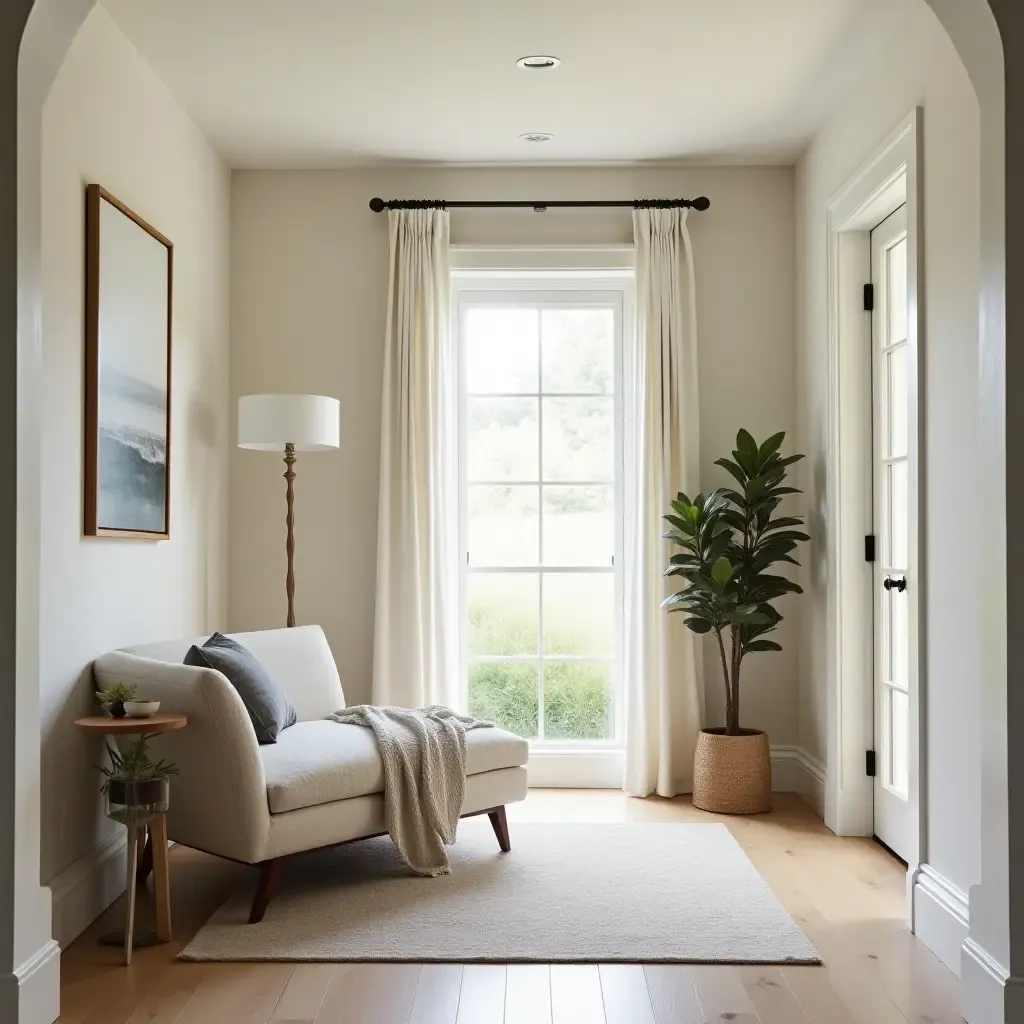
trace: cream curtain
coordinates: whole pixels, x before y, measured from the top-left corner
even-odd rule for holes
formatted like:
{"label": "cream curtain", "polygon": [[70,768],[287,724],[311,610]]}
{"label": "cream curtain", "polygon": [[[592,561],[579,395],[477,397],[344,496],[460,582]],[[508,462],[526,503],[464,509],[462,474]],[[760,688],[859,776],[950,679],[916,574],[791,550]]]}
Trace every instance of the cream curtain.
{"label": "cream curtain", "polygon": [[636,427],[627,441],[627,465],[630,478],[626,508],[625,663],[627,717],[625,790],[634,796],[659,795],[668,797],[691,790],[693,756],[702,716],[701,641],[686,629],[680,616],[660,609],[661,600],[676,589],[662,576],[672,551],[662,536],[670,500],[681,490],[692,496],[698,489],[699,430],[694,269],[685,209],[641,209],[634,212],[637,300],[637,336],[626,385]]}
{"label": "cream curtain", "polygon": [[374,704],[418,707],[431,704],[458,705],[456,626],[457,584],[454,560],[456,519],[453,495],[452,438],[453,422],[451,334],[449,328],[449,227],[447,211],[436,209],[389,211],[390,266],[383,395],[373,682],[372,695]]}

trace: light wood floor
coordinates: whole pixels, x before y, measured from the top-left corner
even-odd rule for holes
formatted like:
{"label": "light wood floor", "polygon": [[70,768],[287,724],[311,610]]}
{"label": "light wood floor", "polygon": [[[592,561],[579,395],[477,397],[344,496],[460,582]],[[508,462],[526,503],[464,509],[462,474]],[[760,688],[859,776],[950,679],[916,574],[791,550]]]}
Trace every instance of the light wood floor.
{"label": "light wood floor", "polygon": [[[904,926],[905,869],[870,840],[835,838],[798,797],[778,794],[772,814],[749,818],[721,817],[788,911],[805,930],[826,961],[825,967],[764,967],[625,965],[592,966],[347,964],[329,965],[181,963],[174,956],[234,886],[253,876],[253,871],[178,847],[171,852],[175,942],[137,952],[131,968],[119,967],[118,950],[96,945],[96,935],[118,925],[122,908],[120,900],[62,955],[62,1024],[358,1024],[699,1024],[731,1020],[732,1024],[939,1024],[960,1021],[958,981]],[[514,854],[516,821],[709,821],[717,818],[694,809],[687,799],[634,801],[615,791],[538,791],[508,811]],[[143,916],[151,912],[151,901],[142,901]]]}

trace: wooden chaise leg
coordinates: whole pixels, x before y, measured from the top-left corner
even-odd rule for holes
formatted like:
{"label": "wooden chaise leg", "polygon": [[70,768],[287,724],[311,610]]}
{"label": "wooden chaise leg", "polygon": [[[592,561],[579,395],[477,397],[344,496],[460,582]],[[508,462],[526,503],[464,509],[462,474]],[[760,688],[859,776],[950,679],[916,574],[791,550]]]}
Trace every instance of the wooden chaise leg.
{"label": "wooden chaise leg", "polygon": [[253,900],[249,917],[249,923],[259,923],[262,919],[275,890],[284,866],[284,858],[277,858],[263,862],[259,866],[261,871],[259,880]]}
{"label": "wooden chaise leg", "polygon": [[511,848],[505,806],[503,805],[487,813],[502,852],[509,852]]}

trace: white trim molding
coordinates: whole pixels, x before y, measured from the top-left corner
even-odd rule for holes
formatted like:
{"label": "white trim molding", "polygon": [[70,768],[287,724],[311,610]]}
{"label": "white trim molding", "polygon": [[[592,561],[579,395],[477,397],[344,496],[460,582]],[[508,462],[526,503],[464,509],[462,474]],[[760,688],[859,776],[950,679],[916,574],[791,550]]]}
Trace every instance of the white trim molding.
{"label": "white trim molding", "polygon": [[959,978],[961,971],[961,949],[968,935],[969,923],[969,896],[927,862],[918,866],[913,882],[914,934]]}
{"label": "white trim molding", "polygon": [[[624,781],[624,752],[620,749],[599,750],[543,749],[532,750],[528,766],[528,785],[533,788],[621,789]],[[789,745],[772,745],[771,750],[773,792],[792,792],[800,794],[817,813],[822,814],[825,790],[825,764],[801,747]]]}
{"label": "white trim molding", "polygon": [[3,978],[0,987],[0,1020],[7,1022],[55,1022],[60,1016],[60,961],[61,949],[56,941],[50,940],[11,973]]}
{"label": "white trim molding", "polygon": [[126,865],[125,861],[126,831],[119,828],[49,881],[52,897],[52,935],[61,948],[65,948],[124,893]]}
{"label": "white trim molding", "polygon": [[964,996],[963,1012],[966,1020],[974,1024],[999,1024],[1024,1020],[1024,977],[1010,975],[1006,968],[993,957],[973,938],[968,937],[963,945],[960,977]]}
{"label": "white trim molding", "polygon": [[800,794],[819,816],[823,816],[824,810],[826,783],[826,764],[801,746],[781,745],[772,745],[771,750],[772,774],[772,792],[792,792]]}
{"label": "white trim molding", "polygon": [[909,716],[911,774],[912,834],[908,859],[912,871],[925,855],[923,847],[925,799],[921,784],[925,767],[922,707],[924,682],[923,567],[920,549],[924,534],[923,484],[917,438],[923,435],[917,390],[921,369],[917,356],[921,341],[918,301],[921,271],[921,110],[917,107],[902,120],[862,168],[827,203],[825,222],[828,260],[828,300],[827,485],[826,504],[828,633],[826,638],[828,741],[824,820],[839,835],[873,835],[874,781],[864,773],[864,752],[874,748],[873,635],[873,575],[864,559],[863,536],[874,533],[871,478],[870,368],[864,356],[869,349],[870,325],[863,310],[864,273],[870,266],[868,240],[871,228],[905,201],[908,221],[908,321],[910,416],[917,426],[911,433],[910,508],[918,523],[918,535],[910,553],[911,689]]}

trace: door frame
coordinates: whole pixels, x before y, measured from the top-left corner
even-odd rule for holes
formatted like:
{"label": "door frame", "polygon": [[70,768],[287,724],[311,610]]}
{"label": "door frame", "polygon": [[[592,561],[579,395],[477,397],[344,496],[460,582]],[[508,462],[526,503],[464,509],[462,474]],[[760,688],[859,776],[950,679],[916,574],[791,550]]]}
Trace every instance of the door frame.
{"label": "door frame", "polygon": [[826,211],[828,284],[826,491],[824,514],[828,608],[826,645],[828,734],[825,823],[839,835],[873,835],[873,779],[866,775],[865,754],[874,744],[873,613],[873,571],[865,560],[864,536],[873,533],[871,462],[871,316],[863,310],[863,285],[870,280],[870,230],[906,202],[908,223],[908,396],[911,421],[909,503],[918,532],[911,544],[909,574],[915,585],[910,590],[910,732],[912,831],[909,853],[908,890],[925,855],[926,807],[924,779],[926,770],[925,687],[924,468],[923,344],[922,191],[921,108],[915,108],[897,125],[871,157],[828,202]]}

